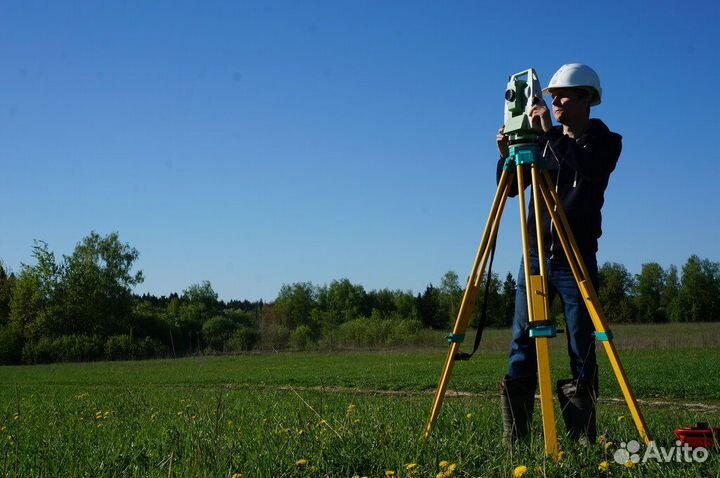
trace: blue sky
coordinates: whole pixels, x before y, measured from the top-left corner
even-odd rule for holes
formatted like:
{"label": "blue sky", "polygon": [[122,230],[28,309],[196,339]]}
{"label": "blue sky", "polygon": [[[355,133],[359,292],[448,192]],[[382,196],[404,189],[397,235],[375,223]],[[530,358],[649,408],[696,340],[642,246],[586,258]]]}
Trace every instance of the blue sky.
{"label": "blue sky", "polygon": [[[495,134],[502,121],[503,97],[507,76],[533,66],[544,85],[562,63],[583,62],[598,70],[604,91],[603,103],[592,112],[624,137],[624,151],[607,191],[599,260],[623,263],[634,274],[647,262],[681,266],[691,254],[719,262],[720,208],[715,194],[720,168],[715,138],[718,121],[720,66],[715,23],[720,13],[717,2],[655,2],[553,3],[551,7],[490,2],[369,1],[111,2],[37,2],[24,0],[0,2],[0,199],[1,203],[0,260],[13,271],[30,262],[33,239],[45,240],[58,255],[71,253],[75,244],[91,231],[114,232],[141,252],[137,265],[147,278],[136,291],[164,295],[207,279],[223,299],[273,300],[282,284],[308,280],[320,285],[345,277],[370,289],[387,288],[420,291],[452,269],[463,279],[469,273],[495,190]],[[517,273],[520,254],[517,202],[511,199],[504,215],[495,267],[498,274]]]}

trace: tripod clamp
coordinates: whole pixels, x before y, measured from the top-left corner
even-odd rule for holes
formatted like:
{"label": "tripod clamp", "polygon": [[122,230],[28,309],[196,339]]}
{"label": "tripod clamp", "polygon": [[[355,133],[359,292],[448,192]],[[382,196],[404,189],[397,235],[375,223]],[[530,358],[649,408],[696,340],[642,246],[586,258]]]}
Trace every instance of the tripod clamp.
{"label": "tripod clamp", "polygon": [[509,154],[503,166],[503,170],[514,170],[516,166],[529,165],[537,165],[541,171],[542,170],[546,169],[542,156],[538,153],[538,146],[536,142],[512,144],[509,147]]}
{"label": "tripod clamp", "polygon": [[557,329],[553,321],[549,320],[542,321],[534,321],[529,323],[527,328],[529,329],[529,336],[532,338],[537,338],[541,337],[546,338],[554,338],[558,333],[562,333],[565,331],[562,329]]}
{"label": "tripod clamp", "polygon": [[465,338],[465,334],[455,334],[451,332],[446,337],[448,343],[463,343]]}

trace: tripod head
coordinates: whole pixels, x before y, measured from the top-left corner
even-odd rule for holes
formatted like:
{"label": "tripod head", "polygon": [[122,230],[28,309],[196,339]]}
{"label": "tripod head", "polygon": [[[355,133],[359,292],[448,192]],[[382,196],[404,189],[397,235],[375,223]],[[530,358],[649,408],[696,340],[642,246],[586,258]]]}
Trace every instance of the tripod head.
{"label": "tripod head", "polygon": [[509,139],[510,145],[530,143],[534,143],[539,135],[532,127],[529,116],[531,110],[541,96],[541,88],[535,69],[529,69],[510,76],[505,93],[504,128],[504,133]]}

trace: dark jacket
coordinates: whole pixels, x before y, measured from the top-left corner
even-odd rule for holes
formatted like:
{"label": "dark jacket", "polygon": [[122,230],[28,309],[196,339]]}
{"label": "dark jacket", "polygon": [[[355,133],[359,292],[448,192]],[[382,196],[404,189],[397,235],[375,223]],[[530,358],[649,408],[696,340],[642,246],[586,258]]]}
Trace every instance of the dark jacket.
{"label": "dark jacket", "polygon": [[[585,134],[575,140],[563,134],[561,126],[557,126],[539,138],[539,150],[554,181],[559,198],[566,213],[570,227],[574,235],[582,256],[586,258],[594,258],[598,248],[598,239],[602,233],[601,209],[604,203],[604,194],[610,175],[615,168],[622,149],[622,138],[619,134],[611,132],[601,120],[591,119],[590,125]],[[548,259],[565,262],[565,255],[556,232],[556,225],[551,223],[551,219],[543,201],[541,201],[543,236]],[[537,245],[533,199],[531,194],[527,224],[530,249],[531,253],[537,253]],[[504,163],[502,158],[498,164],[498,178]],[[517,185],[510,192],[511,196],[517,196]],[[525,175],[527,185],[530,181],[530,174]]]}

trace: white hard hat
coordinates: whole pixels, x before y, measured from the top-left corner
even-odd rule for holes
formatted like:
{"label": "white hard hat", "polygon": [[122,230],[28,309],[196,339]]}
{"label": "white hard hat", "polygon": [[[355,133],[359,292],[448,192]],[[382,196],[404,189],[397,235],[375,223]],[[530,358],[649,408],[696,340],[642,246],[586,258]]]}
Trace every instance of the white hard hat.
{"label": "white hard hat", "polygon": [[558,88],[585,88],[594,95],[589,106],[594,106],[601,103],[602,91],[599,78],[596,72],[591,68],[586,65],[578,63],[570,63],[560,67],[552,77],[547,87],[543,90],[543,94],[548,95],[551,89]]}

